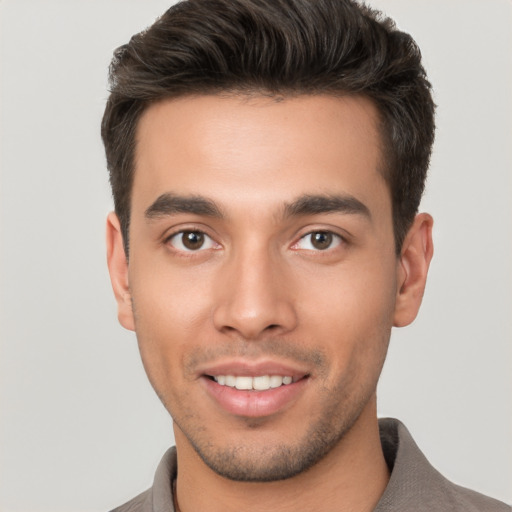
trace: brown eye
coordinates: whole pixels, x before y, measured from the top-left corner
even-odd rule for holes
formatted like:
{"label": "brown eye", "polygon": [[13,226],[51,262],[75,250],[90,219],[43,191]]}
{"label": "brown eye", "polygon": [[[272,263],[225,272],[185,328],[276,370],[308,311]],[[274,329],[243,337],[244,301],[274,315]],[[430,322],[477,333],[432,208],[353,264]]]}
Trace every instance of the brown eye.
{"label": "brown eye", "polygon": [[337,247],[343,242],[342,238],[338,235],[329,231],[313,231],[303,236],[294,247],[296,249],[303,249],[311,251],[323,251]]}
{"label": "brown eye", "polygon": [[182,242],[185,247],[190,250],[196,250],[201,248],[204,243],[204,234],[199,232],[185,232],[181,234],[182,238]]}
{"label": "brown eye", "polygon": [[324,250],[330,247],[332,243],[333,239],[332,233],[326,232],[317,232],[311,234],[311,243],[313,247],[319,250]]}
{"label": "brown eye", "polygon": [[215,245],[214,241],[207,235],[200,231],[182,231],[175,234],[167,242],[177,250],[186,252],[204,250],[213,248]]}

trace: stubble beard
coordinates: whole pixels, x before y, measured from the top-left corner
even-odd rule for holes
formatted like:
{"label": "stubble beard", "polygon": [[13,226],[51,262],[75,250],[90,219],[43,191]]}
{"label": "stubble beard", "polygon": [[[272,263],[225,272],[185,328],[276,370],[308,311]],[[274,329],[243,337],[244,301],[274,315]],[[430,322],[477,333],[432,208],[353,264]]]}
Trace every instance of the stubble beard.
{"label": "stubble beard", "polygon": [[327,456],[341,441],[357,420],[373,394],[361,397],[356,400],[347,393],[343,394],[340,390],[330,391],[330,401],[336,404],[324,404],[321,417],[314,421],[299,439],[289,443],[276,443],[272,446],[264,445],[260,442],[254,445],[250,444],[251,433],[265,427],[260,420],[247,419],[248,443],[218,447],[214,439],[206,440],[202,434],[207,434],[201,428],[200,432],[181,427],[179,420],[174,420],[192,447],[207,466],[217,474],[232,481],[245,482],[270,482],[288,479],[307,471]]}
{"label": "stubble beard", "polygon": [[[378,379],[386,354],[389,337],[380,344],[373,368],[355,366],[337,382],[330,386],[324,385],[318,391],[319,401],[316,408],[316,418],[311,419],[305,413],[304,422],[310,422],[309,426],[302,430],[302,434],[288,434],[284,441],[276,436],[270,443],[262,442],[258,431],[269,434],[272,419],[260,418],[242,418],[241,429],[247,433],[246,442],[227,437],[219,442],[209,430],[208,419],[190,407],[185,396],[172,398],[165,393],[159,393],[157,386],[153,385],[160,399],[172,417],[174,422],[190,445],[207,467],[222,477],[239,482],[269,482],[289,479],[309,470],[323,459],[343,440],[374,396]],[[254,350],[286,356],[293,356],[298,360],[309,360],[317,371],[316,375],[321,380],[331,372],[325,355],[317,351],[298,352],[296,347],[287,347],[279,344],[260,342]],[[198,361],[209,360],[213,356],[204,353],[190,357],[184,364],[186,375],[193,375]],[[234,352],[232,346],[225,351],[231,356]],[[246,355],[246,349],[240,349],[237,355]],[[361,378],[361,373],[369,372],[365,378]],[[217,349],[214,354],[220,355]]]}

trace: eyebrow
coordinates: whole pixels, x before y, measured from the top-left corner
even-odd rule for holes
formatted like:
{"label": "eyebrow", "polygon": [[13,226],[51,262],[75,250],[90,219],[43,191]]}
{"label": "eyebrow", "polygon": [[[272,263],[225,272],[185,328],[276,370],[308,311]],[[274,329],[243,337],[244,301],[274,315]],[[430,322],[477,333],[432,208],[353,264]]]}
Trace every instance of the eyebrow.
{"label": "eyebrow", "polygon": [[334,213],[355,214],[364,216],[371,220],[371,215],[370,211],[366,205],[351,195],[304,195],[299,197],[291,203],[285,205],[284,213],[285,217],[300,216],[320,214]]}
{"label": "eyebrow", "polygon": [[[333,213],[357,214],[371,219],[370,211],[366,205],[351,195],[311,195],[307,194],[299,197],[290,203],[286,203],[284,207],[284,218]],[[182,213],[188,213],[217,218],[225,218],[215,201],[198,195],[186,196],[181,196],[169,193],[163,193],[145,210],[145,217],[150,220]]]}
{"label": "eyebrow", "polygon": [[166,216],[182,213],[189,213],[193,214],[219,218],[223,217],[222,213],[219,208],[212,200],[199,196],[181,196],[168,193],[164,193],[157,198],[145,211],[145,217],[150,220]]}

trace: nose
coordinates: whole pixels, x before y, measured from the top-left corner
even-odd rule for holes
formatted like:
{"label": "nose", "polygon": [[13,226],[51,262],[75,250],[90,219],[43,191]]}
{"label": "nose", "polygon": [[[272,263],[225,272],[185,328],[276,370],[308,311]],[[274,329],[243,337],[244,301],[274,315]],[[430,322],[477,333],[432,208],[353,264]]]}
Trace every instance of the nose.
{"label": "nose", "polygon": [[224,333],[237,335],[248,340],[255,340],[271,333],[276,334],[286,333],[293,330],[297,324],[297,317],[293,299],[293,289],[286,277],[286,273],[275,257],[265,250],[259,252],[248,250],[241,254],[235,255],[225,264],[217,286],[218,294],[213,313],[213,321],[216,329]]}

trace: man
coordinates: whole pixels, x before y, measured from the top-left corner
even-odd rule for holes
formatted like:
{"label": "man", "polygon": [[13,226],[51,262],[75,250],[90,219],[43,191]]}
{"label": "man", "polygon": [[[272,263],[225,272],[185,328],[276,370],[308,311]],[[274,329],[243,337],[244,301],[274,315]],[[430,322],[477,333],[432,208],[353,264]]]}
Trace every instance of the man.
{"label": "man", "polygon": [[418,212],[434,136],[434,106],[418,49],[413,41],[376,12],[347,0],[189,0],[170,9],[160,20],[116,52],[111,71],[112,90],[101,126],[116,208],[107,221],[108,259],[121,325],[135,331],[148,378],[173,418],[176,446],[163,457],[152,488],[117,511],[336,510],[508,510],[508,506],[448,482],[428,464],[403,425],[395,420],[377,421],[375,389],[386,354],[391,328],[411,324],[419,310],[432,253],[432,217]]}

